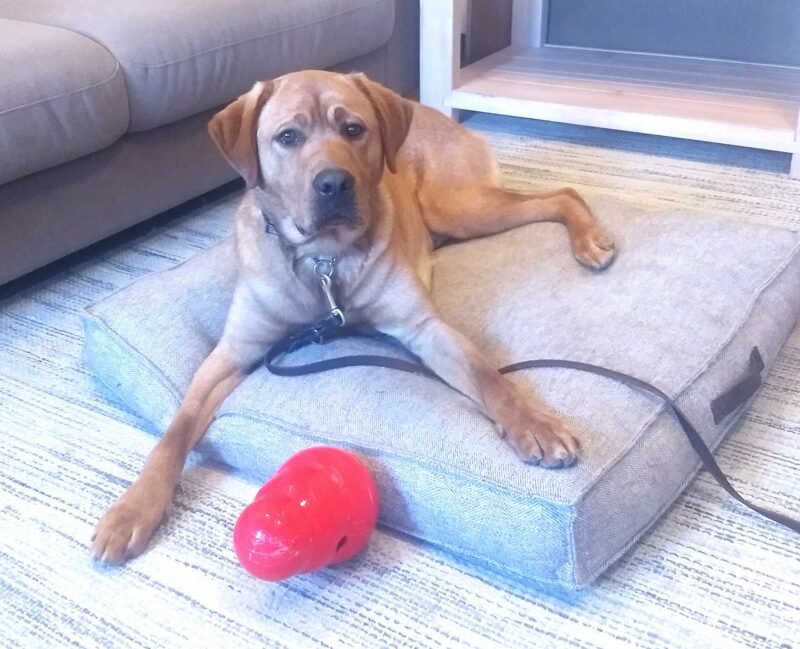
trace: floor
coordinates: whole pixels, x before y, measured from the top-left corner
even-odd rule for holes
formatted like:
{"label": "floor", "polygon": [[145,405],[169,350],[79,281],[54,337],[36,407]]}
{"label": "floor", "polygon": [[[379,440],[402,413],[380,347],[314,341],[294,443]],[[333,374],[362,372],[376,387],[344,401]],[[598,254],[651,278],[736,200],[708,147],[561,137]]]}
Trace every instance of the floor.
{"label": "floor", "polygon": [[[449,555],[383,530],[376,532],[365,552],[349,564],[275,584],[257,582],[241,572],[229,543],[233,520],[258,487],[200,457],[193,457],[176,498],[176,509],[149,552],[122,569],[100,569],[89,560],[89,539],[96,519],[135,476],[154,441],[143,422],[105,397],[81,362],[81,309],[144,274],[171,266],[226,236],[237,194],[225,195],[154,223],[19,284],[0,304],[0,647],[222,647],[235,646],[332,647],[755,647],[800,648],[800,544],[796,537],[731,502],[707,474],[701,473],[654,529],[591,588],[576,594],[549,592],[453,560]],[[707,210],[740,219],[800,230],[800,182],[787,179],[788,155],[504,118],[475,115],[466,124],[485,133],[497,150],[510,186],[535,190],[571,184],[587,196],[611,196],[653,207]],[[800,513],[800,330],[795,331],[742,423],[721,446],[716,456],[736,486],[755,500]]]}

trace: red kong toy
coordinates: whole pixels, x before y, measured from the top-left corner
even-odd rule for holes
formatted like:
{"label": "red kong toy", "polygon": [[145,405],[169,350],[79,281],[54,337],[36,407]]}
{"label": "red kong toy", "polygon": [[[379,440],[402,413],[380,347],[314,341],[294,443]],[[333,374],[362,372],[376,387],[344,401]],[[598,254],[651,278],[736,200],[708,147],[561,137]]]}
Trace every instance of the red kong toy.
{"label": "red kong toy", "polygon": [[254,500],[241,514],[235,525],[233,539],[235,551],[244,568],[254,577],[272,581],[283,580],[293,575],[310,572],[351,558],[363,548],[377,522],[379,502],[375,482],[364,464],[352,453],[330,447],[315,447],[301,451],[289,458],[259,491]]}

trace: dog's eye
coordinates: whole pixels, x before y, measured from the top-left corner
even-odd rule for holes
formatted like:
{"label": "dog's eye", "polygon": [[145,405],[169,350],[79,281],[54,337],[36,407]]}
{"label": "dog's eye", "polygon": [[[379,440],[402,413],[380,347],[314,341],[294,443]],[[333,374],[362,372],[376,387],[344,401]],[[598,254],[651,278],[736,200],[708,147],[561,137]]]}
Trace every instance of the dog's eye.
{"label": "dog's eye", "polygon": [[285,129],[279,133],[276,139],[284,146],[292,146],[298,143],[300,139],[299,133],[294,129]]}
{"label": "dog's eye", "polygon": [[355,123],[351,123],[345,125],[343,129],[343,136],[354,139],[360,137],[363,132],[363,127],[359,124]]}

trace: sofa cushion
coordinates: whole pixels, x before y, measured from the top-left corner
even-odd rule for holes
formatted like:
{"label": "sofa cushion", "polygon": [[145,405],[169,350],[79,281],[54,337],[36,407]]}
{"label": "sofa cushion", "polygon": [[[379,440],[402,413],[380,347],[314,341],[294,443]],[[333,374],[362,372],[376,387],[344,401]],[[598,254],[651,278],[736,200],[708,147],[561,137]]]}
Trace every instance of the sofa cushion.
{"label": "sofa cushion", "polygon": [[116,56],[124,71],[130,98],[130,130],[143,130],[168,123],[228,102],[251,87],[256,80],[270,78],[299,68],[323,68],[372,51],[386,43],[392,33],[394,18],[394,0],[295,0],[288,2],[249,0],[221,3],[217,0],[143,0],[133,3],[110,3],[105,0],[0,0],[0,16],[60,26],[83,34],[102,44]]}
{"label": "sofa cushion", "polygon": [[117,140],[128,127],[128,106],[124,78],[114,57],[96,42],[70,31],[54,27],[0,18],[0,150],[0,184],[101,149]]}
{"label": "sofa cushion", "polygon": [[[523,464],[471,402],[439,382],[382,368],[355,368],[296,378],[273,376],[260,367],[225,401],[201,446],[208,453],[263,481],[294,451],[322,443],[356,450],[372,468],[381,492],[381,523],[506,572],[575,589],[591,582],[653,524],[683,489],[700,464],[680,428],[659,401],[601,377],[563,369],[541,369],[514,375],[512,380],[542,396],[568,419],[581,439],[582,453],[575,467],[555,471]],[[530,225],[496,236],[444,248],[437,253],[433,296],[444,317],[478,344],[498,366],[528,358],[564,358],[592,363],[629,373],[662,388],[697,426],[710,446],[718,444],[737,416],[715,425],[709,402],[747,373],[751,349],[757,345],[768,369],[796,321],[800,302],[800,236],[791,232],[691,214],[647,214],[627,205],[592,203],[616,237],[621,255],[609,270],[592,275],[572,260],[563,228],[555,224]],[[191,377],[220,334],[233,282],[230,242],[225,242],[168,271],[148,276],[92,307],[86,315],[86,361],[110,392],[162,431],[168,424]],[[402,353],[375,340],[349,340],[304,349],[289,360],[293,363],[346,353]]]}

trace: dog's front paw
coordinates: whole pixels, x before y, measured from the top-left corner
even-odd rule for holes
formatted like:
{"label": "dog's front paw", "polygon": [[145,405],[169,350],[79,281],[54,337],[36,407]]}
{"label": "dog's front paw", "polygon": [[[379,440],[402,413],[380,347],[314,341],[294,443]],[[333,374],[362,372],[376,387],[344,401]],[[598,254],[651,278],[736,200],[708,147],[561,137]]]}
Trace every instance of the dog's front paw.
{"label": "dog's front paw", "polygon": [[92,552],[95,560],[106,564],[117,565],[143,552],[154,532],[166,515],[170,500],[156,497],[146,498],[141,497],[132,489],[121,497],[105,514],[98,523],[92,538],[93,544]]}
{"label": "dog's front paw", "polygon": [[509,422],[502,427],[508,441],[522,461],[548,468],[560,468],[572,466],[577,460],[579,445],[577,440],[567,426],[553,414],[531,408],[523,408],[515,414]]}
{"label": "dog's front paw", "polygon": [[588,228],[582,231],[571,239],[573,253],[578,262],[592,270],[598,271],[607,268],[612,262],[616,253],[615,246],[612,236],[600,225],[595,223]]}

